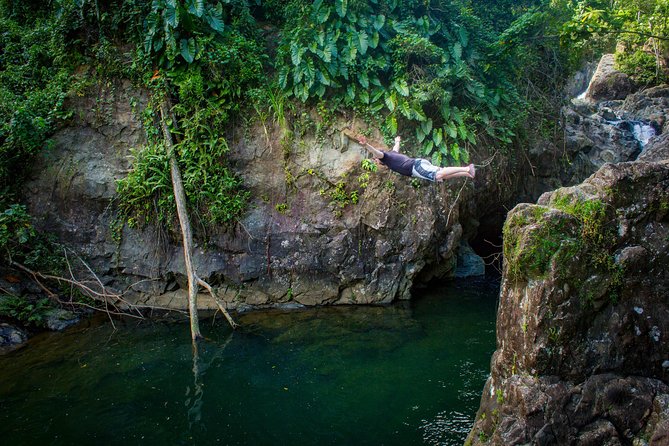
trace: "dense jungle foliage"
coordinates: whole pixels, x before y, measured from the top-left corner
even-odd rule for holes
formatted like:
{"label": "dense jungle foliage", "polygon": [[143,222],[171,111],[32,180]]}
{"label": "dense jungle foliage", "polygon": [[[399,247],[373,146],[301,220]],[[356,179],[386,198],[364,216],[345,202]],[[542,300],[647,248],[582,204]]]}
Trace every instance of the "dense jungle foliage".
{"label": "dense jungle foliage", "polygon": [[619,67],[644,86],[666,81],[668,0],[255,0],[109,0],[0,0],[0,229],[0,247],[4,258],[32,258],[36,246],[29,216],[21,204],[21,189],[34,156],[50,149],[50,136],[71,117],[65,102],[99,80],[129,79],[154,95],[144,113],[148,144],[135,150],[134,169],[118,185],[120,209],[127,223],[140,226],[154,220],[173,225],[175,214],[167,155],[158,124],[158,104],[168,97],[174,106],[170,126],[177,138],[175,150],[183,174],[190,209],[205,225],[233,223],[244,211],[248,197],[241,179],[228,166],[226,131],[240,117],[270,118],[291,138],[291,122],[305,110],[315,110],[327,124],[334,115],[359,117],[379,128],[388,139],[402,133],[409,151],[443,165],[466,163],[477,144],[495,145],[511,152],[526,145],[514,142],[555,123],[566,77],[584,61],[617,47]]}

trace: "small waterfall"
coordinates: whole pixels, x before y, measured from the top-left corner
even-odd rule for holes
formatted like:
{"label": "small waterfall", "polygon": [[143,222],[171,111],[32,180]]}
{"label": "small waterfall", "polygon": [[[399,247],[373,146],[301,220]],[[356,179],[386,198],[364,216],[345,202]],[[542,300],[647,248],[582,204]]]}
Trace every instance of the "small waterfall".
{"label": "small waterfall", "polygon": [[656,131],[651,125],[638,121],[632,121],[631,124],[633,124],[633,128],[632,132],[636,140],[639,141],[642,151],[650,139],[651,138],[656,135]]}
{"label": "small waterfall", "polygon": [[656,131],[654,127],[648,123],[643,121],[622,119],[618,118],[619,119],[606,119],[606,122],[625,132],[627,132],[639,143],[639,153],[643,151],[650,139],[656,135]]}

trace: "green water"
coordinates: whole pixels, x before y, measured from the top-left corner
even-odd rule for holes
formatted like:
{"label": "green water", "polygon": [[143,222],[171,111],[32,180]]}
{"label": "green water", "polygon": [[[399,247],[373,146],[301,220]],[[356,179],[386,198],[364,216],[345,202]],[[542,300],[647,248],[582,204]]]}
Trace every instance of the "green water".
{"label": "green water", "polygon": [[204,334],[210,338],[201,345],[198,363],[193,362],[187,323],[119,321],[115,332],[109,323],[92,322],[65,333],[50,333],[32,338],[28,347],[0,358],[0,438],[5,445],[125,445],[132,444],[153,445],[207,444],[249,445],[462,445],[475,414],[493,350],[497,283],[467,281],[429,290],[410,303],[381,307],[341,307],[281,312],[249,313],[239,318],[245,329],[232,333],[221,320],[201,322]]}

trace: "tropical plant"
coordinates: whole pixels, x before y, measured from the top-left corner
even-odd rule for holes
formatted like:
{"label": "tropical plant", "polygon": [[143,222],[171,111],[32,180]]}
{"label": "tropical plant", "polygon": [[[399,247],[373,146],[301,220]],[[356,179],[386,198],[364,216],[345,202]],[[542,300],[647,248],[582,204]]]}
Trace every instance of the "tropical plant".
{"label": "tropical plant", "polygon": [[618,68],[625,72],[642,85],[661,83],[667,78],[666,55],[669,48],[669,0],[643,0],[623,1],[584,0],[577,2],[569,2],[573,16],[563,25],[562,38],[571,42],[581,43],[602,40],[608,44],[608,51],[613,50],[614,44],[618,49],[616,57]]}
{"label": "tropical plant", "polygon": [[287,91],[303,102],[313,99],[327,99],[337,104],[360,110],[383,119],[385,133],[390,137],[404,127],[412,127],[421,155],[431,157],[435,163],[468,161],[467,145],[476,143],[476,132],[481,129],[507,143],[512,134],[503,117],[504,112],[515,99],[509,84],[488,70],[483,57],[487,50],[485,34],[476,18],[465,9],[451,2],[441,1],[426,5],[422,2],[383,0],[349,2],[345,0],[316,0],[310,5],[300,3],[284,30],[278,56],[279,84]]}

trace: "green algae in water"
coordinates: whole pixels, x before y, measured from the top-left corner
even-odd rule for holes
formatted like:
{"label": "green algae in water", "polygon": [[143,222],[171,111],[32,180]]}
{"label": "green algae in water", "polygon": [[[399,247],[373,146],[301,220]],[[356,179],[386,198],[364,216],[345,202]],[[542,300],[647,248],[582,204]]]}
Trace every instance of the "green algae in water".
{"label": "green algae in water", "polygon": [[193,363],[187,323],[127,322],[115,332],[106,324],[81,327],[64,334],[45,334],[32,339],[28,347],[0,358],[0,436],[5,444],[124,444],[331,445],[461,445],[474,419],[493,349],[497,286],[489,282],[466,282],[430,290],[413,302],[384,307],[339,307],[287,312],[250,313],[240,317],[245,329],[233,333],[220,321],[212,329],[210,321],[202,321],[203,332],[211,339],[201,344],[199,362]]}

